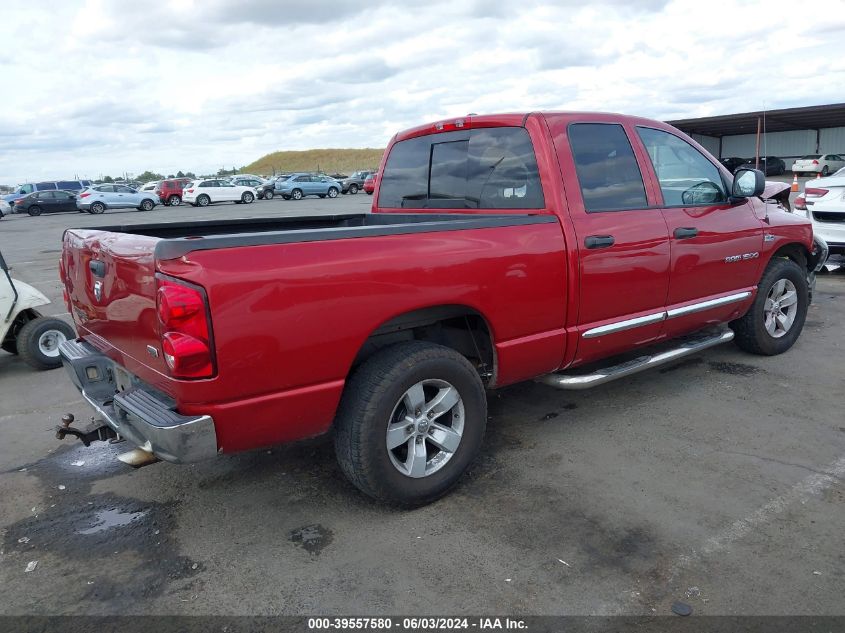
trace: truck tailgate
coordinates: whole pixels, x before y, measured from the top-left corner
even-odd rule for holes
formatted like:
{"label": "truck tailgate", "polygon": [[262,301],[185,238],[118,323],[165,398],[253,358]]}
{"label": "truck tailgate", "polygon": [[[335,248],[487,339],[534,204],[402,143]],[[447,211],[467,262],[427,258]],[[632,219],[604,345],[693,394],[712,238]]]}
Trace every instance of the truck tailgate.
{"label": "truck tailgate", "polygon": [[[74,229],[66,231],[63,240],[62,271],[70,305],[69,309],[82,336],[131,371],[144,367],[165,375],[167,369],[161,354],[157,313],[154,248],[159,238],[114,233],[103,231]],[[157,351],[151,353],[148,346]]]}

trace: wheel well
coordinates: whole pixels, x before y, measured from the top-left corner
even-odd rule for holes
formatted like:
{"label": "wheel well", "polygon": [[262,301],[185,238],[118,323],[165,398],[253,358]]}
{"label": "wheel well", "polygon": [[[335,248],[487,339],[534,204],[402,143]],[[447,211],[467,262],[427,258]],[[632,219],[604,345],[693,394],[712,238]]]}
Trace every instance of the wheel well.
{"label": "wheel well", "polygon": [[777,258],[785,258],[793,261],[806,270],[811,269],[810,262],[810,254],[803,245],[796,243],[791,243],[780,247],[772,256],[772,259]]}
{"label": "wheel well", "polygon": [[353,366],[358,366],[379,350],[394,344],[411,340],[429,341],[454,349],[468,359],[476,368],[485,383],[492,382],[495,375],[496,361],[491,331],[484,317],[476,311],[466,306],[452,305],[430,307],[403,314],[391,319],[376,329],[363,344],[356,357]]}
{"label": "wheel well", "polygon": [[35,310],[31,308],[20,311],[17,315],[8,330],[2,343],[15,339],[21,327],[29,321],[39,318],[40,314]]}

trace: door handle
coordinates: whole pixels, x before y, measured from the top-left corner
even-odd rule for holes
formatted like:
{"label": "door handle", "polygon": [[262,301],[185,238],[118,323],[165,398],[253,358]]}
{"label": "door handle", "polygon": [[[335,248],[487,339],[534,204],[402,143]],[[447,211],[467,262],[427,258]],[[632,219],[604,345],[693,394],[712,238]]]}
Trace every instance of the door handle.
{"label": "door handle", "polygon": [[675,229],[674,234],[675,239],[687,239],[696,237],[698,234],[698,229],[693,227],[684,227]]}
{"label": "door handle", "polygon": [[607,235],[598,235],[594,236],[588,236],[584,242],[587,249],[596,249],[609,247],[613,245],[615,241],[613,236]]}
{"label": "door handle", "polygon": [[93,275],[100,278],[104,278],[106,267],[105,262],[97,260],[91,260],[89,263],[89,267]]}

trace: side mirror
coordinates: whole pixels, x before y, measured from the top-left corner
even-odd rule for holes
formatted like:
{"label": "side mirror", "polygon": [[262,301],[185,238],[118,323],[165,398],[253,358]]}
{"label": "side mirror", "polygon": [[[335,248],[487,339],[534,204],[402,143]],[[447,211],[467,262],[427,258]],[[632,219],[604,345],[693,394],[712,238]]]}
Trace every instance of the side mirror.
{"label": "side mirror", "polygon": [[740,168],[735,173],[731,194],[733,198],[747,198],[761,195],[765,188],[765,177],[762,171],[755,169]]}

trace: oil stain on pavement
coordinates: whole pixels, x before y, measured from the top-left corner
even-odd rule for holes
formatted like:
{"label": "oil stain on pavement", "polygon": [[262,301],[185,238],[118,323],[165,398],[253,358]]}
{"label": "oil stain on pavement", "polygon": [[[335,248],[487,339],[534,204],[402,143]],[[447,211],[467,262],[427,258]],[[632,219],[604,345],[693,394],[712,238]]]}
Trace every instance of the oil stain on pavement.
{"label": "oil stain on pavement", "polygon": [[[3,537],[3,549],[9,575],[21,577],[9,579],[36,589],[42,589],[38,576],[24,571],[29,561],[41,561],[40,570],[48,568],[62,577],[69,608],[87,612],[86,605],[107,603],[111,609],[138,604],[138,600],[159,596],[175,581],[192,579],[203,571],[203,565],[179,554],[176,539],[176,504],[144,501],[111,493],[89,494],[94,481],[126,473],[126,467],[115,460],[110,451],[102,451],[103,461],[83,462],[76,448],[68,448],[17,470],[35,476],[46,492],[44,507],[34,507],[32,515],[6,527]],[[16,601],[38,605],[37,596],[28,591]],[[92,452],[85,452],[85,460],[95,457]]]}

